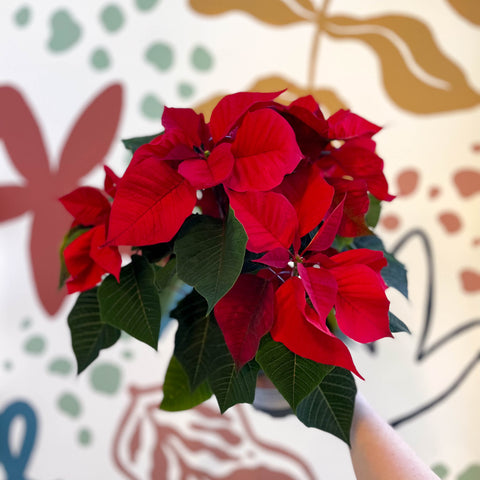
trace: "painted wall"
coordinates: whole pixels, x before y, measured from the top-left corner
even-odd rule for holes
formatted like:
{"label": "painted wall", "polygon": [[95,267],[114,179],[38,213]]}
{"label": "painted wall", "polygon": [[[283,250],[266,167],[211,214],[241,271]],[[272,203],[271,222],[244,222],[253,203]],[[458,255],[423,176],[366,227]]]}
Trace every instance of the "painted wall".
{"label": "painted wall", "polygon": [[175,414],[158,411],[163,375],[173,347],[174,324],[169,325],[162,336],[158,353],[125,337],[78,378],[65,319],[74,299],[57,290],[59,242],[70,221],[55,199],[80,184],[101,182],[103,162],[120,174],[130,160],[119,139],[161,131],[162,106],[196,106],[207,113],[219,95],[247,89],[273,90],[288,87],[290,98],[312,92],[329,113],[343,106],[385,127],[377,137],[379,154],[384,158],[387,177],[398,198],[384,209],[378,232],[409,269],[410,302],[391,296],[396,312],[410,327],[413,335],[379,342],[371,349],[356,347],[353,354],[366,381],[358,385],[369,400],[442,478],[453,480],[480,479],[479,361],[480,357],[480,56],[480,3],[466,0],[394,1],[314,0],[123,0],[68,2],[64,0],[12,1],[0,5],[0,334],[0,479],[95,479],[260,478],[291,479],[354,478],[346,447],[331,436],[306,428],[293,418],[274,419],[243,405],[220,417],[213,402],[191,412]]}

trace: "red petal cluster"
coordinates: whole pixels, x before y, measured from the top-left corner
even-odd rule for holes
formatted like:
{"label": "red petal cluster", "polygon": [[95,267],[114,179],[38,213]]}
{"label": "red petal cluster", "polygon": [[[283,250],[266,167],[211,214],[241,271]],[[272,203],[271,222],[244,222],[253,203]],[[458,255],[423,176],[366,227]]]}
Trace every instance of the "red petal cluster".
{"label": "red petal cluster", "polygon": [[[66,246],[63,253],[66,267],[70,275],[66,282],[67,289],[69,293],[84,291],[94,287],[100,282],[105,273],[111,273],[119,280],[121,265],[121,256],[117,246],[105,246],[110,212],[110,202],[100,190],[90,187],[81,187],[58,199],[74,218],[72,227],[84,227],[88,229]],[[111,169],[105,167],[106,176],[105,183],[105,189],[111,196],[115,195],[118,179]]]}
{"label": "red petal cluster", "polygon": [[322,363],[341,366],[358,374],[347,347],[333,332],[332,317],[343,333],[357,342],[371,342],[390,335],[388,316],[389,305],[380,271],[387,263],[382,253],[362,249],[340,252],[331,246],[337,236],[352,237],[371,234],[365,221],[370,195],[384,201],[392,200],[383,171],[383,161],[376,153],[373,137],[381,128],[344,109],[326,119],[312,96],[303,97],[286,106],[274,101],[281,92],[267,93],[242,92],[224,97],[213,110],[210,123],[191,109],[165,108],[162,120],[165,131],[149,143],[139,148],[121,179],[108,170],[105,189],[114,199],[112,206],[100,192],[84,187],[63,198],[62,202],[74,216],[76,225],[88,225],[93,227],[65,249],[67,267],[72,275],[68,288],[79,290],[96,284],[106,271],[118,276],[120,262],[117,245],[146,246],[172,241],[196,206],[204,214],[224,219],[231,207],[248,235],[247,250],[261,255],[256,273],[241,274],[234,286],[215,306],[214,313],[238,368],[255,357],[261,338],[267,333],[299,355]]}
{"label": "red petal cluster", "polygon": [[[162,118],[165,132],[149,144],[138,149],[122,179],[119,183],[110,218],[108,242],[113,245],[149,245],[170,241],[178,231],[183,222],[191,213],[197,202],[196,190],[214,190],[217,197],[222,197],[223,207],[227,204],[225,191],[249,193],[270,191],[281,183],[286,174],[291,174],[302,158],[293,129],[275,108],[273,100],[279,93],[253,93],[243,92],[224,97],[212,112],[210,124],[206,124],[203,115],[196,114],[193,110],[166,108]],[[256,199],[249,199],[248,204],[254,203]]]}

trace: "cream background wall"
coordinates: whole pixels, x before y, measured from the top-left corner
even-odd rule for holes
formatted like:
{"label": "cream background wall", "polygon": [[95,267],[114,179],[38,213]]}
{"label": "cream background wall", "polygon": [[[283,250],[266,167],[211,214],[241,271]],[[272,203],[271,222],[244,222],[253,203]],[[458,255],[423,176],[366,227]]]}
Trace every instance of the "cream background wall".
{"label": "cream background wall", "polygon": [[[54,256],[58,234],[70,221],[55,205],[55,198],[79,183],[100,183],[102,161],[121,173],[129,161],[119,139],[159,131],[162,106],[198,106],[207,112],[217,95],[255,88],[279,89],[288,86],[292,96],[313,93],[329,112],[342,105],[384,127],[376,139],[396,201],[384,207],[378,233],[408,267],[411,301],[391,297],[396,310],[413,332],[380,342],[373,353],[364,347],[354,349],[355,360],[367,380],[358,386],[386,419],[397,424],[398,431],[443,479],[467,480],[480,479],[479,361],[480,357],[480,114],[478,106],[480,98],[480,4],[457,0],[404,1],[296,0],[235,1],[175,0],[132,0],[68,2],[57,0],[29,2],[13,0],[0,6],[0,345],[0,446],[9,443],[11,451],[0,448],[0,478],[77,479],[92,478],[235,478],[354,479],[347,448],[333,437],[304,427],[292,417],[276,420],[242,405],[225,416],[211,419],[209,408],[177,415],[157,411],[164,371],[172,349],[174,325],[169,325],[160,342],[158,353],[125,337],[78,378],[65,319],[74,299],[57,293]],[[78,137],[74,146],[79,158],[69,163],[62,151],[76,124]],[[101,137],[105,121],[116,131],[110,139]],[[28,155],[12,155],[11,144],[27,149]],[[89,105],[99,110],[79,118]],[[314,11],[325,13],[323,24]],[[31,237],[39,248],[31,251]]]}

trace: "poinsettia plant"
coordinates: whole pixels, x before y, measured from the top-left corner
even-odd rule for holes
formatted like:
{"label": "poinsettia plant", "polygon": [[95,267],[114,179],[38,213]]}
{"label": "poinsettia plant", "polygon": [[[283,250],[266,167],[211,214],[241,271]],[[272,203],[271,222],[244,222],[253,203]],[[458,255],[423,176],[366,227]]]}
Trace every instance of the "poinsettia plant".
{"label": "poinsettia plant", "polygon": [[[405,268],[386,250],[372,230],[378,219],[381,201],[392,201],[373,137],[381,128],[344,109],[326,119],[312,96],[300,98],[286,106],[276,101],[280,93],[241,93],[225,96],[213,110],[209,122],[192,109],[165,108],[162,120],[164,130],[160,135],[125,140],[134,156],[121,179],[105,166],[105,190],[84,186],[59,199],[75,219],[62,247],[64,262],[62,277],[70,293],[81,292],[68,318],[79,373],[104,349],[114,344],[123,331],[157,349],[162,315],[170,305],[161,305],[161,296],[171,283],[180,280],[191,287],[169,315],[178,321],[174,352],[165,377],[162,409],[179,410],[193,407],[215,395],[222,413],[237,402],[253,402],[258,371],[263,370],[302,422],[327,431],[348,442],[356,389],[353,374],[361,378],[348,348],[349,342],[370,343],[408,328],[390,312],[386,289],[392,286],[407,296]],[[130,258],[120,254],[130,247]]]}

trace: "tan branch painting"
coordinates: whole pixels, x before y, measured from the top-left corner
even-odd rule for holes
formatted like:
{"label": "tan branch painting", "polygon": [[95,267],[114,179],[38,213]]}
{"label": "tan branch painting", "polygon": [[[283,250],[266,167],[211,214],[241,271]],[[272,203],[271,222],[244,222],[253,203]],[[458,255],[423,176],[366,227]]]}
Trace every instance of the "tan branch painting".
{"label": "tan branch painting", "polygon": [[[208,15],[216,15],[236,10],[250,14],[258,20],[272,25],[279,26],[302,22],[314,26],[316,32],[310,50],[309,77],[304,85],[295,85],[276,75],[261,79],[251,86],[251,90],[275,90],[288,88],[290,95],[300,96],[312,94],[329,112],[345,106],[336,91],[324,87],[320,88],[315,85],[314,72],[320,53],[319,44],[322,36],[327,35],[333,39],[359,42],[373,51],[378,58],[385,91],[392,101],[404,110],[418,114],[428,114],[470,108],[480,103],[480,95],[472,88],[461,66],[445,54],[426,23],[418,19],[404,15],[387,15],[364,18],[349,16],[330,16],[327,11],[331,0],[325,0],[321,6],[315,7],[310,0],[225,0],[221,2],[213,0],[190,0],[190,6],[197,12]],[[466,0],[448,0],[449,4],[466,20],[475,24],[480,24],[480,3]],[[219,97],[198,106],[208,114]]]}

